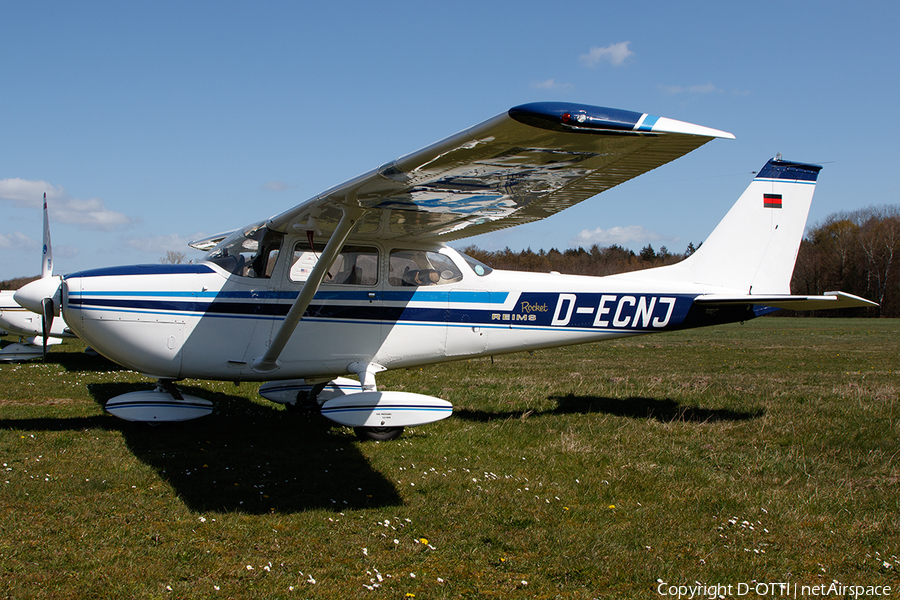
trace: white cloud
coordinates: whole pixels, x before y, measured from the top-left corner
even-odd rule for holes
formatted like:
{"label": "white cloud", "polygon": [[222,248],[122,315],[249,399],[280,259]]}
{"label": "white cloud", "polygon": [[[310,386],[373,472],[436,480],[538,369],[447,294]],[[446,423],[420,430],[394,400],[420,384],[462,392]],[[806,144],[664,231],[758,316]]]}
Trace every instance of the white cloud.
{"label": "white cloud", "polygon": [[532,87],[536,89],[553,90],[560,90],[571,89],[575,86],[573,84],[565,83],[559,83],[555,81],[556,80],[552,78],[547,80],[532,83]]}
{"label": "white cloud", "polygon": [[298,186],[289,184],[284,182],[278,181],[270,181],[263,185],[261,189],[269,191],[282,192],[290,189],[294,189]]}
{"label": "white cloud", "polygon": [[185,252],[198,252],[187,245],[191,241],[207,237],[206,233],[197,233],[195,234],[186,236],[175,234],[153,236],[133,237],[121,238],[121,244],[125,246],[145,253],[162,254],[168,251]]}
{"label": "white cloud", "polygon": [[0,233],[0,249],[7,250],[18,250],[33,251],[37,254],[40,250],[41,246],[37,241],[17,231],[8,234]]}
{"label": "white cloud", "polygon": [[47,193],[48,199],[60,199],[66,196],[63,188],[54,186],[44,181],[34,181],[17,178],[0,179],[0,199],[11,201],[18,207],[30,207],[42,208],[43,193]]}
{"label": "white cloud", "polygon": [[94,198],[87,200],[71,198],[64,188],[39,180],[26,180],[18,178],[0,179],[0,201],[10,201],[17,207],[42,209],[43,193],[47,194],[51,222],[56,222],[76,225],[81,229],[106,231],[125,228],[133,223],[133,219],[122,213],[108,209],[102,199]]}
{"label": "white cloud", "polygon": [[601,61],[606,61],[615,66],[621,66],[627,58],[634,56],[634,52],[628,48],[630,41],[611,44],[605,47],[591,47],[589,53],[580,56],[581,62],[588,67],[594,67]]}
{"label": "white cloud", "polygon": [[58,222],[76,225],[83,229],[107,231],[121,229],[133,223],[131,218],[121,213],[107,209],[102,199],[96,198],[85,200],[73,199],[69,198],[62,202],[51,202],[48,197],[48,202],[50,210],[50,218],[52,223]]}
{"label": "white cloud", "polygon": [[659,88],[663,90],[667,95],[672,95],[684,93],[697,94],[703,94],[723,91],[712,83],[706,83],[708,84],[697,85],[685,87],[681,86],[663,85],[659,85]]}
{"label": "white cloud", "polygon": [[667,237],[637,225],[623,227],[618,226],[607,229],[597,228],[593,230],[582,230],[568,243],[572,246],[589,246],[595,244],[602,246],[616,245],[627,246],[634,244],[643,244],[656,241],[678,242],[678,238]]}

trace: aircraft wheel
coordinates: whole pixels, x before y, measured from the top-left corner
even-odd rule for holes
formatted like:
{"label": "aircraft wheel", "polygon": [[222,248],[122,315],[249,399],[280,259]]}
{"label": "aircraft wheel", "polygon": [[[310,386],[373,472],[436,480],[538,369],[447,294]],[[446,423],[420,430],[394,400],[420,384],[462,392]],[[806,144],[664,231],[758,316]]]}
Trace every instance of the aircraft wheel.
{"label": "aircraft wheel", "polygon": [[321,407],[317,401],[318,395],[326,384],[322,384],[313,388],[309,393],[299,392],[298,393],[295,401],[286,403],[284,405],[288,412],[294,414],[310,414],[319,413]]}
{"label": "aircraft wheel", "polygon": [[396,439],[402,434],[404,427],[357,427],[353,429],[360,440],[382,441],[388,441]]}

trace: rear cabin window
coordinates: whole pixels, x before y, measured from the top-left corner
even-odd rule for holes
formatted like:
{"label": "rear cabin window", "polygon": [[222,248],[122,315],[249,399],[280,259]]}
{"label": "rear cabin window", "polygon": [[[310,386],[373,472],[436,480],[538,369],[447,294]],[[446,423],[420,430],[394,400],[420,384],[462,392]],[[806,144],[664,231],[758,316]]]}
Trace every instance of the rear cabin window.
{"label": "rear cabin window", "polygon": [[[323,279],[323,283],[332,284],[373,286],[378,283],[378,252],[377,248],[365,246],[346,245],[341,250],[328,272]],[[296,244],[293,251],[290,273],[290,281],[299,282],[306,281],[318,260],[323,247],[314,249],[310,247],[309,243],[304,241]]]}

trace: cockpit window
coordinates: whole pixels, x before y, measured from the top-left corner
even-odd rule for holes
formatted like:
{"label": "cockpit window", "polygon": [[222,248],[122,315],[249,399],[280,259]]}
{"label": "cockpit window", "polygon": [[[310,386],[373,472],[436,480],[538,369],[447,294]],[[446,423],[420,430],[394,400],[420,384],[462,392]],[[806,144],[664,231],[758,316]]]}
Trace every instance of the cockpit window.
{"label": "cockpit window", "polygon": [[389,266],[390,271],[389,278],[390,284],[394,286],[426,286],[446,284],[462,280],[463,274],[450,258],[438,252],[413,250],[393,250],[390,255]]}
{"label": "cockpit window", "polygon": [[261,222],[234,233],[214,247],[206,256],[205,260],[212,262],[229,272],[243,277],[264,278],[271,277],[280,249],[284,234],[269,231]]}
{"label": "cockpit window", "polygon": [[466,262],[473,270],[477,274],[475,275],[484,276],[490,274],[493,270],[491,267],[461,252],[459,253]]}
{"label": "cockpit window", "polygon": [[[323,279],[323,283],[330,284],[361,285],[372,286],[378,284],[378,251],[376,247],[346,245],[341,250],[328,272]],[[319,258],[322,248],[312,248],[307,241],[296,243],[294,249],[290,273],[290,279],[295,282],[306,281]]]}

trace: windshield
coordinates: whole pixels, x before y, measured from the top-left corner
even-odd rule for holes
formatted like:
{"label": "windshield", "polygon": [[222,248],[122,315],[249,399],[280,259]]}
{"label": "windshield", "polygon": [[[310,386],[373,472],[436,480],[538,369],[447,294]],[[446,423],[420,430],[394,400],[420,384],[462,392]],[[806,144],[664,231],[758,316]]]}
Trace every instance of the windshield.
{"label": "windshield", "polygon": [[205,260],[212,262],[229,272],[240,276],[266,278],[270,277],[279,253],[283,234],[269,231],[264,225],[264,221],[235,232],[217,245],[205,256]]}

